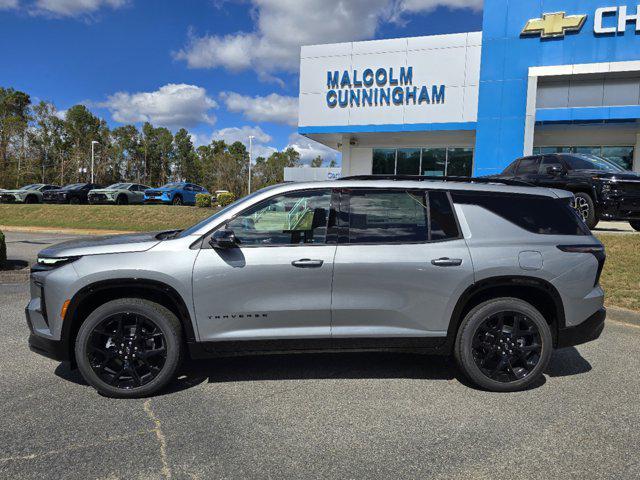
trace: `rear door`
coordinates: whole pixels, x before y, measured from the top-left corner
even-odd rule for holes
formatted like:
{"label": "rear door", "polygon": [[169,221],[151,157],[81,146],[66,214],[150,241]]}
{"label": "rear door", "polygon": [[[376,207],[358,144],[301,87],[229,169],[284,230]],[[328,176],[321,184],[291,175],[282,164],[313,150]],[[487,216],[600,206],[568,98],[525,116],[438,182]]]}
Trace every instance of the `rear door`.
{"label": "rear door", "polygon": [[353,189],[342,191],[338,224],[339,240],[335,258],[332,297],[332,337],[336,339],[347,337],[361,337],[378,346],[387,342],[392,346],[398,337],[444,337],[446,333],[454,305],[464,289],[473,282],[473,269],[467,246],[455,217],[449,194],[443,191],[388,189]]}

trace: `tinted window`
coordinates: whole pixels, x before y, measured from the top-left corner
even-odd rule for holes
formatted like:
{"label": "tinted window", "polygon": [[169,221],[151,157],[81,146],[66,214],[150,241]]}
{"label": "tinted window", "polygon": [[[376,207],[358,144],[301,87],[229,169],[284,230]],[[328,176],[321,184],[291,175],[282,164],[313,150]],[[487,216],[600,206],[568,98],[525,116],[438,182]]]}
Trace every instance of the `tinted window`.
{"label": "tinted window", "polygon": [[372,173],[375,175],[380,175],[389,174],[393,175],[395,172],[395,158],[396,154],[395,149],[373,149],[373,158]]}
{"label": "tinted window", "polygon": [[540,159],[539,157],[527,157],[522,159],[521,159],[518,165],[517,170],[517,175],[537,174],[539,169]]}
{"label": "tinted window", "polygon": [[460,236],[453,209],[446,192],[442,191],[431,191],[429,194],[430,220],[430,232],[432,241],[439,241],[453,238],[457,238]]}
{"label": "tinted window", "polygon": [[229,222],[227,227],[233,230],[241,246],[250,245],[262,245],[323,244],[326,240],[327,227],[331,198],[331,190],[315,190],[317,191],[296,192],[275,197],[260,203],[250,208]]}
{"label": "tinted window", "polygon": [[548,167],[555,166],[565,169],[562,163],[558,157],[554,155],[545,155],[543,158],[540,169],[540,173],[546,174]]}
{"label": "tinted window", "polygon": [[452,192],[454,203],[476,205],[488,210],[519,227],[536,234],[562,235],[584,235],[589,233],[584,224],[579,218],[568,202],[559,199],[530,195],[485,194],[474,192]]}
{"label": "tinted window", "polygon": [[428,236],[426,199],[424,192],[413,192],[398,190],[352,190],[350,198],[349,221],[349,243],[401,243],[422,242],[426,241]]}
{"label": "tinted window", "polygon": [[516,167],[518,162],[517,160],[513,162],[502,172],[502,174],[507,175],[514,175],[516,170]]}
{"label": "tinted window", "polygon": [[585,155],[578,154],[574,155],[566,155],[562,157],[572,170],[598,170],[610,172],[620,172],[624,170],[622,168],[602,158],[590,155]]}
{"label": "tinted window", "polygon": [[419,175],[420,171],[420,156],[421,154],[420,149],[399,149],[397,152],[397,167],[396,174],[401,175]]}

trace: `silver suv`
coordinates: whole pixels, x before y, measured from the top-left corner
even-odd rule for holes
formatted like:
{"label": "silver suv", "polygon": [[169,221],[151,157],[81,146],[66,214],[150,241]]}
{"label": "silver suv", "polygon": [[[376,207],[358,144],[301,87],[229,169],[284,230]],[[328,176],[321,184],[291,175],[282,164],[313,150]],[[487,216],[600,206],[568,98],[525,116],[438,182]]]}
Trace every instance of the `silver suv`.
{"label": "silver suv", "polygon": [[597,339],[604,327],[603,289],[598,285],[605,258],[603,247],[570,206],[572,195],[564,191],[519,186],[517,182],[491,180],[437,181],[426,179],[355,177],[333,182],[280,185],[266,188],[236,202],[189,229],[71,241],[43,250],[31,272],[31,299],[26,309],[32,351],[77,365],[86,381],[108,397],[133,397],[153,394],[173,380],[183,357],[200,358],[244,352],[258,353],[310,350],[352,351],[391,350],[453,355],[462,371],[479,387],[494,391],[516,391],[530,386],[542,376],[553,350]]}

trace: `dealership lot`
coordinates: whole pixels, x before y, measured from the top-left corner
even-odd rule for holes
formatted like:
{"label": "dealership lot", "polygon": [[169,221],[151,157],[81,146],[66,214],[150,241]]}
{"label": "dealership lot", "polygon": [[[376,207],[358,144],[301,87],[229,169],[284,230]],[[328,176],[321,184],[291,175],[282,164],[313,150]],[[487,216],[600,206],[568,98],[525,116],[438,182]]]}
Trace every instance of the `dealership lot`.
{"label": "dealership lot", "polygon": [[[66,366],[30,353],[27,347],[28,332],[22,312],[28,298],[27,284],[0,285],[0,403],[3,413],[0,431],[0,478],[228,478],[267,477],[344,478],[382,477],[407,478],[548,478],[549,471],[557,478],[634,478],[640,475],[640,463],[635,446],[640,443],[638,396],[640,392],[640,326],[613,311],[602,338],[595,343],[555,353],[544,382],[529,391],[513,394],[495,394],[474,390],[461,382],[452,363],[442,358],[395,354],[294,355],[221,359],[186,366],[185,373],[165,394],[146,400],[112,400],[101,397]],[[29,259],[48,243],[62,240],[57,234],[8,234],[10,257]]]}

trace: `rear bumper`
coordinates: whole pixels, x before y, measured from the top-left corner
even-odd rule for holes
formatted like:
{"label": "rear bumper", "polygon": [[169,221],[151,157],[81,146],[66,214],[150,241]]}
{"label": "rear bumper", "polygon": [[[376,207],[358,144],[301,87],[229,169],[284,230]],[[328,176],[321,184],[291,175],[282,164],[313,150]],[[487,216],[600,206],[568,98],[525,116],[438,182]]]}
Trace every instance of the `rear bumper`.
{"label": "rear bumper", "polygon": [[556,348],[564,348],[583,344],[595,340],[599,338],[604,328],[606,315],[606,309],[603,307],[583,322],[578,325],[571,327],[559,329],[556,341]]}

